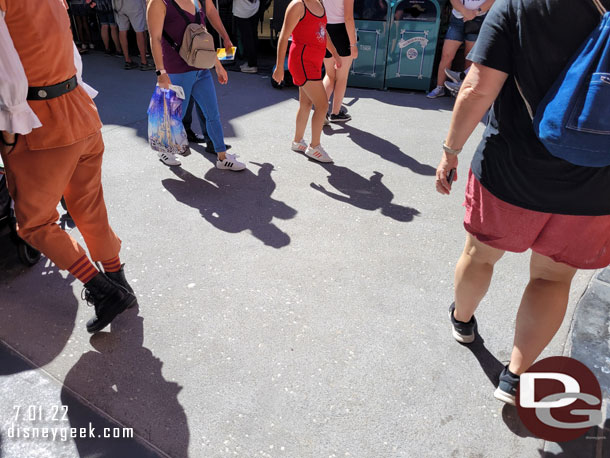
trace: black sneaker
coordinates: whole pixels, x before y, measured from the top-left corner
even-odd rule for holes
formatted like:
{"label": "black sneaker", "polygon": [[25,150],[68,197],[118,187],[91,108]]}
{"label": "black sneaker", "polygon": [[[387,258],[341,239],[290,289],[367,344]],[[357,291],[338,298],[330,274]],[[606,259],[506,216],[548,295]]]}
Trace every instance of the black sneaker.
{"label": "black sneaker", "polygon": [[93,305],[95,309],[95,316],[87,322],[86,326],[88,333],[95,333],[101,330],[111,323],[114,318],[128,307],[132,306],[137,300],[135,296],[123,287],[116,284],[112,281],[103,273],[99,272],[95,277],[84,285],[84,298],[88,304]]}
{"label": "black sneaker", "polygon": [[515,399],[518,386],[519,386],[520,376],[514,374],[510,372],[507,364],[504,368],[500,375],[499,380],[499,384],[497,388],[494,393],[495,398],[513,406],[515,405]]}
{"label": "black sneaker", "polygon": [[457,321],[454,317],[455,303],[452,303],[449,309],[449,316],[451,321],[452,327],[452,335],[458,342],[466,344],[471,343],[475,340],[476,318],[475,320],[474,314],[468,323]]}
{"label": "black sneaker", "polygon": [[[208,136],[208,140],[206,141],[206,145],[205,149],[206,153],[215,154],[217,153],[215,149],[211,140]],[[227,151],[231,149],[232,147],[231,145],[227,144],[225,144],[225,151]]]}
{"label": "black sneaker", "polygon": [[148,62],[146,63],[140,63],[139,65],[139,69],[142,71],[148,71],[153,70],[157,67],[152,62]]}
{"label": "black sneaker", "polygon": [[125,70],[129,70],[133,69],[138,68],[138,64],[132,61],[128,62],[125,62],[124,67]]}
{"label": "black sneaker", "polygon": [[[105,272],[105,275],[113,282],[123,288],[128,292],[135,296],[134,291],[127,281],[124,271],[124,264],[121,264],[120,270],[116,272]],[[137,305],[137,297],[136,300],[127,306],[127,308],[131,308]]]}
{"label": "black sneaker", "polygon": [[340,111],[338,114],[331,114],[329,118],[330,122],[337,123],[350,121],[352,119],[350,115],[346,113]]}
{"label": "black sneaker", "polygon": [[186,131],[187,136],[187,140],[192,143],[204,143],[208,141],[205,136],[200,136],[190,129],[185,129]]}

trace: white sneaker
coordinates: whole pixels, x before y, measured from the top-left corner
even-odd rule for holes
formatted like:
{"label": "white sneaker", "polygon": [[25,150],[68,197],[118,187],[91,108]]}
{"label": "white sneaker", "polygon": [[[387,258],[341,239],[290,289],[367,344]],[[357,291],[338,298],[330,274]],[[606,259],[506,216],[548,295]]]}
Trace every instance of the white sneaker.
{"label": "white sneaker", "polygon": [[426,97],[431,99],[445,96],[446,95],[446,91],[444,86],[437,86],[437,87],[428,93]]}
{"label": "white sneaker", "polygon": [[458,83],[449,81],[446,81],[444,85],[447,90],[450,94],[452,96],[456,98],[460,90],[461,86],[463,82]]}
{"label": "white sneaker", "polygon": [[240,66],[240,68],[241,72],[246,73],[256,73],[258,72],[258,68],[255,66],[251,67],[246,63]]}
{"label": "white sneaker", "polygon": [[304,139],[302,139],[298,142],[294,142],[293,140],[292,144],[291,149],[296,152],[303,153],[307,150],[308,146]]}
{"label": "white sneaker", "polygon": [[238,161],[235,154],[230,154],[226,153],[226,157],[224,161],[217,160],[216,165],[217,169],[236,171],[240,171],[245,169],[247,167],[244,163]]}
{"label": "white sneaker", "polygon": [[465,71],[460,72],[451,70],[447,68],[446,67],[445,72],[446,76],[454,82],[456,83],[460,83],[464,80],[466,75],[467,75],[469,68]]}
{"label": "white sneaker", "polygon": [[313,147],[309,146],[304,154],[309,157],[319,162],[327,163],[331,163],[333,162],[332,158],[328,155],[321,145],[316,146],[318,147]]}
{"label": "white sneaker", "polygon": [[177,166],[181,165],[181,162],[177,159],[175,154],[173,153],[166,152],[162,151],[164,152],[158,152],[158,156],[161,161],[167,165],[173,166]]}

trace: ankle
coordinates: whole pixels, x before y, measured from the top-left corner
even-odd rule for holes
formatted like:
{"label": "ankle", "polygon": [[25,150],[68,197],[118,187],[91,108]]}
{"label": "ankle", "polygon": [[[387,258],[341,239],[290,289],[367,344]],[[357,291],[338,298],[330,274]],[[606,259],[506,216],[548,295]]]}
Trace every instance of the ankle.
{"label": "ankle", "polygon": [[468,323],[471,321],[473,314],[468,315],[458,309],[456,304],[456,307],[453,313],[453,316],[456,321],[464,323]]}

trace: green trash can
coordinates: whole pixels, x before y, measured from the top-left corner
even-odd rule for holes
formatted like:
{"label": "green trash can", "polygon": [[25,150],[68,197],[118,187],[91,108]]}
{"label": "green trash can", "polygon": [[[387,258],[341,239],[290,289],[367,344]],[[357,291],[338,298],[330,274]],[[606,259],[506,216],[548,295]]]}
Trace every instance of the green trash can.
{"label": "green trash can", "polygon": [[358,40],[358,58],[353,62],[347,83],[351,86],[380,89],[384,89],[385,72],[387,51],[389,23],[389,14],[390,8],[387,0],[354,0],[354,15],[356,32]]}
{"label": "green trash can", "polygon": [[399,88],[429,91],[432,81],[432,75],[439,34],[441,7],[437,0],[392,0],[391,7],[390,27],[388,37],[388,48],[385,88]]}

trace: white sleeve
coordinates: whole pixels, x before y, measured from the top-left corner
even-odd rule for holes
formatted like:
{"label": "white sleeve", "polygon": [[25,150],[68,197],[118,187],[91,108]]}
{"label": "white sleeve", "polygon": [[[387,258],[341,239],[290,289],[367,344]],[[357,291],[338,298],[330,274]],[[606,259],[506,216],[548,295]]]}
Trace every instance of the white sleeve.
{"label": "white sleeve", "polygon": [[97,91],[82,80],[82,60],[75,44],[73,44],[74,62],[76,69],[76,73],[78,84],[82,86],[83,88],[93,100],[98,94],[98,91]]}
{"label": "white sleeve", "polygon": [[0,130],[11,133],[26,134],[30,133],[33,128],[42,127],[41,122],[27,103],[28,81],[22,64],[15,48],[4,18],[4,13],[0,10],[0,126]]}

